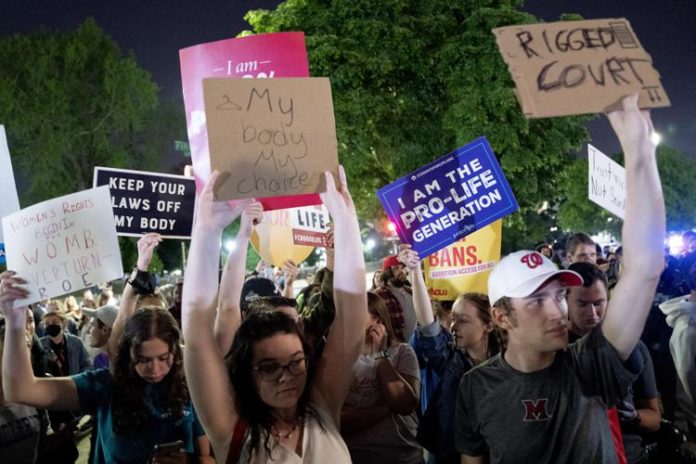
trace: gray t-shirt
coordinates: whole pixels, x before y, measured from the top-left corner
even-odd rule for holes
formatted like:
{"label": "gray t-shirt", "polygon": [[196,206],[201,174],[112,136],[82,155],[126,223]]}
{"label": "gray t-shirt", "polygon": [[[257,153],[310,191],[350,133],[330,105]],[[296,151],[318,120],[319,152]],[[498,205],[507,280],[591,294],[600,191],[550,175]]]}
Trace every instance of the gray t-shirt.
{"label": "gray t-shirt", "polygon": [[528,373],[517,371],[508,364],[500,354],[464,375],[461,380],[457,402],[457,418],[456,447],[460,453],[472,456],[489,455],[490,463],[533,463],[537,464],[578,463],[616,463],[616,455],[606,414],[607,404],[614,404],[624,397],[639,368],[632,365],[637,362],[633,356],[624,364],[617,353],[598,328],[568,347],[558,352],[552,365],[539,371]]}

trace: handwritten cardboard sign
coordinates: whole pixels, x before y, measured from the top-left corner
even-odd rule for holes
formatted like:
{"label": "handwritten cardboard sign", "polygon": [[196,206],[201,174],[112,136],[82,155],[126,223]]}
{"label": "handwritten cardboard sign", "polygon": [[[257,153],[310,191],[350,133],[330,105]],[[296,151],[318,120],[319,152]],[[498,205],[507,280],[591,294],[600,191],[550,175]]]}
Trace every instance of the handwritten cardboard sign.
{"label": "handwritten cardboard sign", "polygon": [[500,259],[502,232],[502,220],[497,220],[462,239],[432,254],[423,260],[426,285],[431,299],[443,301],[453,301],[461,294],[468,292],[474,292],[487,293],[487,282],[489,273]]}
{"label": "handwritten cardboard sign", "polygon": [[[185,109],[191,158],[198,192],[204,186],[211,173],[202,82],[204,78],[219,77],[250,79],[255,78],[259,79],[287,77],[309,77],[309,69],[303,32],[280,32],[278,33],[262,34],[218,41],[196,45],[180,50],[180,62]],[[265,211],[309,205],[321,204],[318,194],[308,194],[288,197],[269,197],[259,199]]]}
{"label": "handwritten cardboard sign", "polygon": [[293,79],[251,80],[235,79],[205,79],[203,84],[212,169],[220,170],[220,177],[215,192],[217,200],[296,195],[325,191],[324,170],[337,171],[338,160],[336,135],[330,84],[328,78],[299,78]]}
{"label": "handwritten cardboard sign", "polygon": [[108,187],[103,186],[42,202],[17,212],[2,219],[2,225],[7,247],[7,257],[8,269],[14,270],[26,280],[30,294],[27,299],[17,301],[15,305],[20,306],[69,293],[122,277],[123,271]]}
{"label": "handwritten cardboard sign", "polygon": [[518,209],[517,202],[488,142],[484,136],[432,162],[378,190],[377,194],[390,220],[394,223],[401,241],[409,244],[422,256],[430,255],[465,236]]}
{"label": "handwritten cardboard sign", "polygon": [[328,212],[322,204],[318,206],[310,206],[291,209],[291,220],[293,236],[293,243],[296,245],[301,245],[317,247],[325,247],[325,238],[330,220]]}
{"label": "handwritten cardboard sign", "polygon": [[593,146],[588,143],[588,165],[589,169],[588,182],[588,193],[589,199],[608,211],[624,220],[625,213],[625,200],[626,196],[625,187],[626,177],[624,168]]}
{"label": "handwritten cardboard sign", "polygon": [[156,232],[167,238],[190,239],[193,224],[195,201],[195,182],[193,178],[182,176],[100,167],[94,167],[94,187],[104,185],[109,186],[117,233],[124,236],[140,236],[149,232]]}
{"label": "handwritten cardboard sign", "polygon": [[[20,209],[9,150],[6,138],[4,126],[0,124],[0,219]],[[0,230],[0,264],[5,264],[5,256],[2,230]]]}
{"label": "handwritten cardboard sign", "polygon": [[255,250],[264,260],[279,268],[287,260],[291,260],[298,264],[305,260],[314,249],[314,244],[309,245],[295,244],[295,234],[293,228],[293,217],[296,213],[296,208],[278,210],[264,211],[262,221],[253,229],[250,241]]}
{"label": "handwritten cardboard sign", "polygon": [[622,98],[630,94],[640,92],[639,104],[641,108],[667,107],[671,103],[661,83],[659,74],[653,67],[651,58],[640,44],[628,20],[624,18],[605,19],[508,26],[494,29],[499,48],[515,82],[517,96],[525,116],[534,118],[604,112],[618,109]]}

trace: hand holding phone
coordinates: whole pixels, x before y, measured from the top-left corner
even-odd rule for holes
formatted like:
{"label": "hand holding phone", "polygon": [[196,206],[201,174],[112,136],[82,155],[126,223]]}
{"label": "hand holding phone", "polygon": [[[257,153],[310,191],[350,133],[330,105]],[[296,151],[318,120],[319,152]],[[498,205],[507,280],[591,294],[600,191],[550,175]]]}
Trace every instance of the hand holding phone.
{"label": "hand holding phone", "polygon": [[178,440],[172,442],[156,444],[153,449],[152,458],[152,463],[161,464],[187,463],[187,455],[183,446],[183,441]]}

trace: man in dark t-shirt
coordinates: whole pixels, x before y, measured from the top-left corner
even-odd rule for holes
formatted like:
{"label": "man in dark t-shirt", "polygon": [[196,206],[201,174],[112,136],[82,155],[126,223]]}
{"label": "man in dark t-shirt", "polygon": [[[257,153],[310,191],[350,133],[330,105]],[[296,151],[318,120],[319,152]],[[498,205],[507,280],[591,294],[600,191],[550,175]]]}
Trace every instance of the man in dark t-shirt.
{"label": "man in dark t-shirt", "polygon": [[664,205],[655,157],[655,145],[651,142],[652,124],[648,113],[637,109],[638,95],[623,99],[623,110],[610,113],[609,119],[622,145],[626,162],[626,201],[622,240],[624,247],[624,266],[622,276],[613,294],[603,323],[573,345],[568,346],[566,287],[581,285],[583,281],[576,272],[558,270],[551,261],[534,251],[521,251],[508,255],[498,263],[489,276],[488,289],[494,323],[507,331],[508,345],[504,352],[465,374],[460,383],[457,405],[457,430],[455,442],[464,463],[616,463],[616,457],[606,415],[606,406],[622,399],[641,366],[639,357],[631,355],[640,336],[663,265],[662,241],[665,234]]}

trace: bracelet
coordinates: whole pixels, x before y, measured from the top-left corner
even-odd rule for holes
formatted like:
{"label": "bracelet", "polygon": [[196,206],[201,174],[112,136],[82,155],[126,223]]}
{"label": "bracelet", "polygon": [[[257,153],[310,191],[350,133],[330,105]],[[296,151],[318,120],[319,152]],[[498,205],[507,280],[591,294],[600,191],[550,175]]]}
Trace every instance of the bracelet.
{"label": "bracelet", "polygon": [[132,286],[135,293],[139,295],[148,295],[154,293],[155,287],[152,277],[149,272],[140,270],[136,268],[131,274],[128,284]]}
{"label": "bracelet", "polygon": [[381,351],[374,353],[370,354],[373,360],[384,359],[389,359],[390,355],[388,351],[386,350],[381,350]]}

